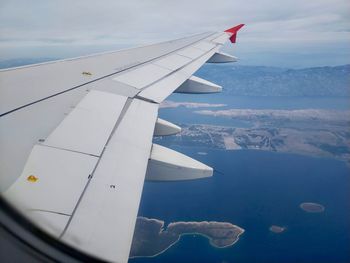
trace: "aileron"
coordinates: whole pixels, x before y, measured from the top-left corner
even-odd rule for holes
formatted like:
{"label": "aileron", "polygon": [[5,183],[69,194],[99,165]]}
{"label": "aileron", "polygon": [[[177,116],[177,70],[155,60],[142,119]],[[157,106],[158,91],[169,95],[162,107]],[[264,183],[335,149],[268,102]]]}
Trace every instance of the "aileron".
{"label": "aileron", "polygon": [[171,72],[171,70],[166,69],[163,67],[158,66],[153,64],[147,64],[147,65],[131,70],[121,74],[114,78],[114,80],[127,84],[136,88],[140,90],[141,89],[150,84],[165,76]]}
{"label": "aileron", "polygon": [[162,67],[166,68],[173,71],[174,70],[176,70],[191,62],[191,59],[177,54],[173,54],[158,60],[153,63],[153,64],[158,65]]}

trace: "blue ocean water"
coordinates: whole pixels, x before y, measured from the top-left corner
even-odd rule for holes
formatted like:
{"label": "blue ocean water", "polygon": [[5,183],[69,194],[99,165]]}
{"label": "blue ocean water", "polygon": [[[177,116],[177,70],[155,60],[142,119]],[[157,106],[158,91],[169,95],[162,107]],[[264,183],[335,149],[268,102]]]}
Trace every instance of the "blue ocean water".
{"label": "blue ocean water", "polygon": [[[156,258],[135,260],[135,262],[350,262],[350,198],[350,179],[349,168],[342,162],[328,159],[308,157],[297,155],[255,151],[229,151],[192,148],[172,147],[221,170],[213,178],[189,182],[169,183],[145,183],[139,215],[161,219],[168,223],[176,221],[199,221],[210,220],[230,222],[243,227],[246,231],[234,246],[223,249],[212,248],[205,238],[187,236],[167,251]],[[310,201],[323,204],[326,209],[324,213],[316,214],[306,213],[299,208],[299,203]],[[287,231],[281,234],[270,233],[269,228],[273,224],[287,227]],[[196,153],[204,150],[209,154],[203,156]]]}
{"label": "blue ocean water", "polygon": [[[130,262],[332,262],[350,262],[350,168],[344,162],[332,159],[311,157],[299,155],[249,150],[229,151],[195,147],[179,147],[168,142],[167,146],[203,162],[218,170],[212,178],[195,181],[168,183],[145,183],[139,215],[164,220],[166,224],[176,221],[219,221],[230,222],[244,228],[245,232],[234,246],[222,249],[212,247],[206,238],[198,236],[185,236],[171,248],[157,257],[134,259]],[[255,98],[234,98],[225,97],[230,103],[228,107],[239,104],[243,108],[308,108],[314,104],[313,108],[346,109],[348,104],[337,98],[323,99],[312,98],[306,99],[288,98],[282,103],[280,98],[265,98],[265,103]],[[204,120],[194,114],[192,108],[162,109],[159,115],[163,118],[180,123],[200,123]],[[325,206],[325,212],[313,214],[302,211],[298,206],[303,202],[316,202]],[[287,230],[279,235],[269,231],[270,225],[286,226]],[[222,124],[226,126],[235,126],[230,119],[222,119]],[[187,101],[194,101],[186,97],[176,97],[172,100]],[[205,122],[210,123],[217,121],[215,117],[206,117]],[[206,151],[207,155],[201,155],[197,153]],[[210,103],[222,103],[213,99]]]}

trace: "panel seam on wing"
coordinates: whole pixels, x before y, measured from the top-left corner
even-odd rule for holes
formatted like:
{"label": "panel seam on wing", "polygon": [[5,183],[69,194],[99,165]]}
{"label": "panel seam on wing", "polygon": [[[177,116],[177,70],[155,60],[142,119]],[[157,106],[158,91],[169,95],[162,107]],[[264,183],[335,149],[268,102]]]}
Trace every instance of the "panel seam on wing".
{"label": "panel seam on wing", "polygon": [[78,151],[74,150],[61,147],[54,146],[50,145],[42,144],[37,144],[45,147],[47,147],[52,148],[60,150],[72,152],[80,154],[82,154],[95,157],[99,158],[102,155],[97,155],[89,153]]}
{"label": "panel seam on wing", "polygon": [[104,147],[101,153],[101,155],[98,159],[91,173],[91,175],[84,188],[72,212],[72,214],[69,218],[68,221],[59,237],[60,240],[63,237],[67,230],[76,212],[87,189],[90,183],[99,164],[106,149],[106,147],[123,119],[126,113],[130,106],[133,99],[129,98],[128,98],[113,128],[109,137],[106,142]]}
{"label": "panel seam on wing", "polygon": [[200,39],[196,41],[177,49],[173,50],[172,51],[165,54],[148,60],[134,66],[129,67],[131,68],[126,68],[122,70],[108,74],[104,76],[98,78],[87,82],[62,91],[56,93],[26,104],[10,110],[6,112],[0,114],[0,118],[4,116],[12,113],[19,110],[32,105],[51,98],[62,94],[79,88],[86,85],[112,76],[118,74],[122,72],[126,72],[131,69],[136,68],[142,65],[148,64],[149,63],[153,63],[151,62],[160,58],[165,57],[180,50],[188,47],[205,39],[215,34],[216,33],[213,33]]}
{"label": "panel seam on wing", "polygon": [[[140,90],[137,94],[137,95],[141,93],[142,91],[155,84],[165,79],[171,75],[180,71],[184,68],[189,65],[206,55],[218,46],[220,44],[218,44],[213,47],[213,48],[201,55],[195,59],[192,60],[179,68],[175,70],[174,70],[161,78],[151,83],[140,89]],[[161,65],[160,67],[162,67]]]}

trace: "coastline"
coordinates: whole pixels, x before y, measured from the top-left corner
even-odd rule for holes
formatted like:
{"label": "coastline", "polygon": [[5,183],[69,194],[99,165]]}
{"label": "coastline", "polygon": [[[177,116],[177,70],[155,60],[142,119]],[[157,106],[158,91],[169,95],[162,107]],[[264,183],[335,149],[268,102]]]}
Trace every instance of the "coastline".
{"label": "coastline", "polygon": [[[213,243],[213,238],[205,234],[197,232],[183,233],[179,234],[178,238],[172,243],[168,246],[159,252],[153,255],[137,256],[132,256],[128,257],[131,259],[138,258],[152,258],[156,257],[165,252],[170,248],[179,242],[182,236],[191,235],[201,236],[206,238],[211,246],[218,249],[222,249],[233,246],[235,244],[239,241],[239,237],[246,231],[244,229],[236,225],[231,224],[232,223],[225,222],[209,221],[212,223],[224,223],[229,224],[234,228],[238,230],[239,232],[237,235],[236,239],[231,243],[227,245],[223,246],[217,246],[217,245]],[[160,231],[157,233],[160,234],[164,231],[164,221],[157,219],[152,219],[145,217],[140,217],[143,219],[147,221],[155,221],[161,224],[161,226]],[[168,226],[172,224],[181,223],[210,223],[207,221],[196,222],[192,221],[188,222],[183,221],[179,221],[177,222],[173,222],[168,224]]]}
{"label": "coastline", "polygon": [[318,203],[310,202],[304,202],[299,205],[299,206],[302,210],[308,213],[323,213],[325,211],[325,207],[322,205]]}

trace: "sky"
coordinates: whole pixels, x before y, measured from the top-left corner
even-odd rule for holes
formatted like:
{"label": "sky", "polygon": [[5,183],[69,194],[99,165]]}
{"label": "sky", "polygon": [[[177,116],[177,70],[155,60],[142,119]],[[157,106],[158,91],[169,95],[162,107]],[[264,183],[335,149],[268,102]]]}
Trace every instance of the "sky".
{"label": "sky", "polygon": [[111,50],[150,44],[208,31],[221,31],[234,25],[242,23],[247,25],[239,32],[237,45],[226,44],[222,50],[238,57],[240,65],[261,65],[296,68],[350,64],[350,0],[254,0],[178,0],[174,1],[166,0],[102,0],[98,1],[80,0],[0,0],[0,60],[24,58],[64,58]]}

